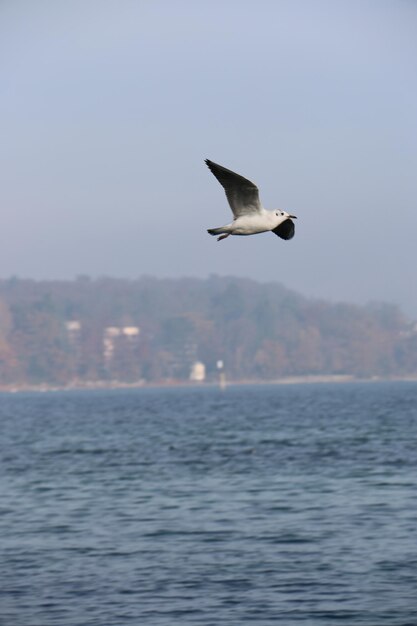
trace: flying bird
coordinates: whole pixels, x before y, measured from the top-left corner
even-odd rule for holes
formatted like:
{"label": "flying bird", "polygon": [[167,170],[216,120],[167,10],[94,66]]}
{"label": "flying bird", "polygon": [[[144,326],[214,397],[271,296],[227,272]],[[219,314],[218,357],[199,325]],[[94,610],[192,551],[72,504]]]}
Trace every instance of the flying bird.
{"label": "flying bird", "polygon": [[271,231],[284,240],[289,240],[294,236],[295,228],[293,220],[297,217],[282,210],[265,210],[260,201],[258,188],[254,183],[238,174],[206,158],[206,164],[225,190],[226,196],[234,216],[234,220],[230,223],[218,228],[208,229],[209,235],[218,236],[218,241],[226,238],[230,235],[237,235],[244,236]]}

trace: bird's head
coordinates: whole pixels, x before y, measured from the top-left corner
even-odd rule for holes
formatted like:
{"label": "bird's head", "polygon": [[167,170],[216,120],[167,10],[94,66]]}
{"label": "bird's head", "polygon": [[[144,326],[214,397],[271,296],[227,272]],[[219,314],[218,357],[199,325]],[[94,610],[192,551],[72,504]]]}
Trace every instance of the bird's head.
{"label": "bird's head", "polygon": [[276,210],[275,213],[278,219],[278,223],[281,223],[287,219],[296,219],[298,218],[294,215],[288,213],[288,212],[280,210]]}

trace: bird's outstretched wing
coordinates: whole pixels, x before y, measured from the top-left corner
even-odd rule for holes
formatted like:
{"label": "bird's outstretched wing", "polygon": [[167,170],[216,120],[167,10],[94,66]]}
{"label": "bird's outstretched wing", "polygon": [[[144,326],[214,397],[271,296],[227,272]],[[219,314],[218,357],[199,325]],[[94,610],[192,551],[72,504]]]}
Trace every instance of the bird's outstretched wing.
{"label": "bird's outstretched wing", "polygon": [[280,224],[280,225],[271,231],[276,234],[276,235],[285,240],[288,240],[294,237],[295,231],[295,227],[294,222],[290,219],[286,219],[286,220]]}
{"label": "bird's outstretched wing", "polygon": [[230,170],[223,167],[207,159],[206,158],[205,162],[213,174],[224,188],[226,193],[227,198],[235,218],[244,215],[260,212],[262,208],[259,198],[259,192],[258,188],[254,183]]}

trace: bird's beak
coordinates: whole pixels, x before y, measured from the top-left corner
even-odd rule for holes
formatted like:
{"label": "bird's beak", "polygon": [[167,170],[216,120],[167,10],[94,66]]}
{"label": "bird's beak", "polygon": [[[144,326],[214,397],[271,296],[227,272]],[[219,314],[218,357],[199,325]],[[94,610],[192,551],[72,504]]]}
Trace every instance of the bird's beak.
{"label": "bird's beak", "polygon": [[293,215],[289,215],[289,217],[293,219],[297,219],[297,216]]}

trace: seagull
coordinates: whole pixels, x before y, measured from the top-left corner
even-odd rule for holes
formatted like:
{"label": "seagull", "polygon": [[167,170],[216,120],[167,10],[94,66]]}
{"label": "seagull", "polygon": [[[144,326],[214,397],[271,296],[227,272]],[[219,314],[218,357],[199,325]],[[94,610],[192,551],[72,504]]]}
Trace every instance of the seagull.
{"label": "seagull", "polygon": [[293,220],[297,217],[282,210],[266,210],[260,202],[258,187],[254,183],[238,174],[206,158],[206,164],[225,190],[226,196],[234,216],[234,220],[230,223],[218,228],[208,229],[209,235],[218,236],[217,241],[224,239],[231,235],[245,236],[264,232],[271,231],[284,240],[289,240],[294,236],[295,228]]}

